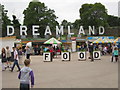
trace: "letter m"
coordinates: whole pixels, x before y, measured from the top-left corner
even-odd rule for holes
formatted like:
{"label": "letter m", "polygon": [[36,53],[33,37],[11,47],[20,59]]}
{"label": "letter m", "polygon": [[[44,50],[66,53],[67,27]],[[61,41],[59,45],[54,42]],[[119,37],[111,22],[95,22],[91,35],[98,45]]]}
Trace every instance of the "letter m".
{"label": "letter m", "polygon": [[63,35],[64,34],[63,31],[63,26],[60,27],[60,30],[58,26],[56,26],[56,35],[61,35],[59,34]]}

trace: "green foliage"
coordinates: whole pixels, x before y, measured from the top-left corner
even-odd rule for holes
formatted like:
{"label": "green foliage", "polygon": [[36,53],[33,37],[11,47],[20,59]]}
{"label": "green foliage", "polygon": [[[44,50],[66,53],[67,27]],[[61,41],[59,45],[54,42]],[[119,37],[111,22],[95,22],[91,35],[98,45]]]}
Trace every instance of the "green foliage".
{"label": "green foliage", "polygon": [[74,23],[73,22],[73,26],[75,29],[79,29],[82,24],[81,20],[80,19],[76,19]]}
{"label": "green foliage", "polygon": [[[55,26],[59,24],[58,23],[56,20],[57,18],[55,14],[54,15],[55,11],[47,8],[44,3],[42,3],[38,1],[34,0],[33,2],[30,2],[28,8],[25,9],[23,13],[24,15],[24,25],[26,25],[27,26],[29,30],[31,30],[32,25],[39,25],[40,26],[39,33],[41,33],[41,37],[45,36],[42,34],[44,34],[44,30],[45,30],[47,25],[50,26],[51,30],[51,32],[52,30],[54,34]],[[28,31],[30,32],[32,31],[30,31]]]}
{"label": "green foliage", "polygon": [[4,37],[8,34],[7,33],[6,29],[7,31],[7,25],[11,25],[11,20],[8,18],[7,13],[8,11],[4,9],[4,5],[0,5],[0,6],[2,13],[2,37]]}
{"label": "green foliage", "polygon": [[72,26],[72,23],[67,21],[68,20],[63,20],[61,23],[62,27],[63,25],[65,30],[66,28],[67,30],[68,26]]}
{"label": "green foliage", "polygon": [[120,26],[120,18],[116,17],[117,16],[108,15],[108,19],[107,20],[110,27]]}
{"label": "green foliage", "polygon": [[13,19],[12,21],[14,29],[15,29],[15,34],[16,38],[20,38],[21,37],[19,31],[20,25],[22,24],[20,24],[18,19],[17,19],[15,15],[12,15]]}
{"label": "green foliage", "polygon": [[84,27],[92,26],[96,26],[96,27],[100,26],[104,26],[104,27],[108,26],[107,19],[107,9],[106,11],[105,6],[100,3],[96,3],[94,4],[83,4],[79,11],[80,12],[80,16],[82,24]]}
{"label": "green foliage", "polygon": [[14,28],[19,28],[20,26],[19,20],[17,19],[15,15],[12,15],[13,19],[12,21]]}

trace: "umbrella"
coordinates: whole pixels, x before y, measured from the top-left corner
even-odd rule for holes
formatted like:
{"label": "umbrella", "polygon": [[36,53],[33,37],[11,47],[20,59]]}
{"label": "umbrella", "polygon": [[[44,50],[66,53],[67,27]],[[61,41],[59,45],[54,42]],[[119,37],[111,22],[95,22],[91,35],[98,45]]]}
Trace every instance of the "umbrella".
{"label": "umbrella", "polygon": [[120,37],[116,39],[115,38],[114,43],[118,43],[120,41]]}
{"label": "umbrella", "polygon": [[32,47],[32,42],[29,42],[25,45],[31,47]]}
{"label": "umbrella", "polygon": [[109,39],[105,38],[105,39],[100,38],[96,40],[92,43],[113,43],[114,40],[113,39]]}
{"label": "umbrella", "polygon": [[101,38],[99,38],[92,43],[104,43],[103,39]]}
{"label": "umbrella", "polygon": [[111,39],[106,38],[102,40],[106,43],[113,43],[114,41],[115,40]]}
{"label": "umbrella", "polygon": [[54,38],[52,38],[50,39],[43,43],[46,44],[63,44],[61,42]]}

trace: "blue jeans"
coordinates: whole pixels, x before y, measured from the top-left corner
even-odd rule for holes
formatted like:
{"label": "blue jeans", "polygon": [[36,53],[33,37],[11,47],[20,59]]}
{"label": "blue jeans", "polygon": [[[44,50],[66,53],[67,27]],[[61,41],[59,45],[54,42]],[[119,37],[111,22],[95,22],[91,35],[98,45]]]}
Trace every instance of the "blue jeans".
{"label": "blue jeans", "polygon": [[11,71],[15,70],[14,69],[15,65],[17,66],[19,71],[20,71],[20,66],[19,68],[18,60],[14,60],[14,63]]}

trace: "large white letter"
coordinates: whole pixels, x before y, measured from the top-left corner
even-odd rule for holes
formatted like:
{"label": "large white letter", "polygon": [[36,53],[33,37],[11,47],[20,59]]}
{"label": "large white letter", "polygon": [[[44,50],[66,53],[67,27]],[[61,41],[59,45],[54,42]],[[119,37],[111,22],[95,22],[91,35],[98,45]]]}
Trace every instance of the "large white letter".
{"label": "large white letter", "polygon": [[92,34],[90,33],[95,34],[95,26],[93,26],[93,29],[90,25],[89,27],[89,35],[90,35]]}
{"label": "large white letter", "polygon": [[[12,26],[7,26],[7,36],[10,36],[14,34],[14,27]],[[10,34],[10,28],[12,30]]]}
{"label": "large white letter", "polygon": [[51,31],[49,26],[47,26],[45,32],[44,36],[45,35],[48,35],[46,34],[52,35]]}
{"label": "large white letter", "polygon": [[[99,34],[102,35],[104,34],[105,30],[103,26],[100,26],[99,29]],[[102,31],[101,32],[101,30],[102,30]]]}
{"label": "large white letter", "polygon": [[27,35],[27,27],[25,26],[20,26],[20,34],[22,37],[23,33],[26,35]]}
{"label": "large white letter", "polygon": [[84,26],[80,26],[79,33],[80,35],[81,33],[85,35],[85,33],[83,27]]}
{"label": "large white letter", "polygon": [[34,25],[36,26],[32,26],[33,33],[32,31],[33,35],[39,35],[41,34],[37,33],[34,32],[38,32],[39,25]]}
{"label": "large white letter", "polygon": [[63,26],[61,26],[60,30],[57,25],[56,27],[56,35],[60,35],[59,34],[63,35]]}
{"label": "large white letter", "polygon": [[68,26],[68,35],[74,35],[74,33],[71,33],[70,30],[70,26]]}

